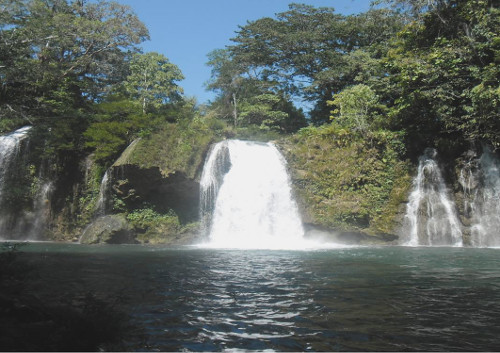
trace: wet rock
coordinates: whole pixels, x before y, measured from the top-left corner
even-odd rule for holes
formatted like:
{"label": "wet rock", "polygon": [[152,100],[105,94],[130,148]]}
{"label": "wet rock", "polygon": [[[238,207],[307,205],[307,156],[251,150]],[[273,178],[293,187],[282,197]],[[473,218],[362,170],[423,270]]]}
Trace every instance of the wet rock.
{"label": "wet rock", "polygon": [[158,212],[167,213],[170,209],[174,210],[182,223],[197,221],[199,214],[199,183],[188,177],[182,172],[178,172],[172,173],[167,176],[163,176],[159,168],[142,168],[135,165],[125,165],[113,168],[113,178],[114,182],[112,188],[116,196],[124,202],[128,210],[139,209],[146,203],[153,206]]}
{"label": "wet rock", "polygon": [[85,244],[96,244],[100,243],[115,244],[125,244],[136,243],[134,236],[128,225],[126,219],[121,215],[107,215],[97,219],[85,229],[80,239],[80,243]]}

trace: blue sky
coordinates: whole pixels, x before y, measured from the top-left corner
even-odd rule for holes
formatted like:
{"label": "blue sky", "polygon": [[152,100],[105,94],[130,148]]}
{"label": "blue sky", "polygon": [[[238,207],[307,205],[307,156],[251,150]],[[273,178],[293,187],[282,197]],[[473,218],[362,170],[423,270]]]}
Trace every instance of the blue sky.
{"label": "blue sky", "polygon": [[322,6],[333,7],[338,13],[349,14],[367,11],[371,0],[312,0],[306,1],[294,0],[116,0],[117,2],[131,6],[134,11],[150,31],[151,40],[142,44],[145,52],[155,51],[165,55],[169,60],[180,68],[186,78],[179,84],[183,88],[186,96],[195,96],[200,104],[213,98],[213,93],[205,91],[203,84],[210,78],[210,68],[206,65],[208,53],[214,49],[223,48],[227,45],[231,44],[230,40],[238,29],[238,25],[244,25],[249,21],[255,20],[263,17],[274,17],[275,13],[287,11],[289,3],[294,2],[309,4],[318,7]]}

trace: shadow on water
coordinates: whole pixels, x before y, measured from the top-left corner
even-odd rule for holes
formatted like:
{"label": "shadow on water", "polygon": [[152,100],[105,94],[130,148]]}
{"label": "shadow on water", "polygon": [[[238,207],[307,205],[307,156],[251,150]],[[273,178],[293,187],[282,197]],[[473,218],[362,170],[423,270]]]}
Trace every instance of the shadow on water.
{"label": "shadow on water", "polygon": [[133,325],[142,329],[121,335],[122,346],[129,350],[170,350],[217,351],[227,349],[297,351],[409,351],[497,350],[499,344],[500,258],[496,249],[383,247],[379,248],[350,248],[308,251],[232,250],[189,248],[167,249],[160,247],[128,246],[82,246],[39,243],[27,245],[21,256],[23,262],[36,268],[38,275],[25,284],[27,292],[34,294],[43,302],[62,295],[75,299],[90,291],[98,298],[110,298],[118,293],[127,299],[121,307]]}

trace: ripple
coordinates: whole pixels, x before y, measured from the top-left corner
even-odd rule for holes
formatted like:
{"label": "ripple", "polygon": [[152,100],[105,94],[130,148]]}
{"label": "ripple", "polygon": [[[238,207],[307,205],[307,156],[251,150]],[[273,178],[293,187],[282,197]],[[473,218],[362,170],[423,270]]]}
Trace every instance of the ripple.
{"label": "ripple", "polygon": [[500,344],[498,322],[500,315],[500,259],[496,250],[486,249],[429,248],[421,249],[400,247],[384,248],[359,248],[310,251],[256,250],[181,249],[153,251],[149,248],[112,248],[109,253],[102,249],[82,248],[73,254],[67,246],[61,252],[45,250],[48,245],[32,244],[44,248],[39,254],[32,250],[24,255],[40,270],[40,278],[30,282],[30,290],[43,300],[57,295],[81,294],[91,289],[104,296],[118,292],[129,296],[127,307],[135,323],[143,329],[148,342],[141,345],[139,337],[130,336],[131,350],[192,351],[250,350],[299,351],[399,351],[403,350],[422,351],[485,351],[496,350]]}

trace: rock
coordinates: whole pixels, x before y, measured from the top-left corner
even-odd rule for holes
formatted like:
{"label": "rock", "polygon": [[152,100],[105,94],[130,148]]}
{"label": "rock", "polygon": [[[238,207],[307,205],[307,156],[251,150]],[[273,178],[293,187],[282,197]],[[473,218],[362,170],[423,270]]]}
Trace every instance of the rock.
{"label": "rock", "polygon": [[125,164],[117,167],[113,167],[113,191],[116,196],[124,202],[128,210],[139,209],[146,203],[153,206],[158,211],[162,213],[167,213],[170,209],[175,211],[182,223],[186,223],[197,221],[199,216],[199,183],[188,177],[182,172],[178,172],[172,173],[164,177],[158,167],[142,168],[136,165]]}
{"label": "rock", "polygon": [[133,233],[132,233],[124,216],[120,215],[106,215],[98,218],[85,229],[80,239],[80,244],[96,244],[100,243],[115,244],[125,244],[136,243]]}

